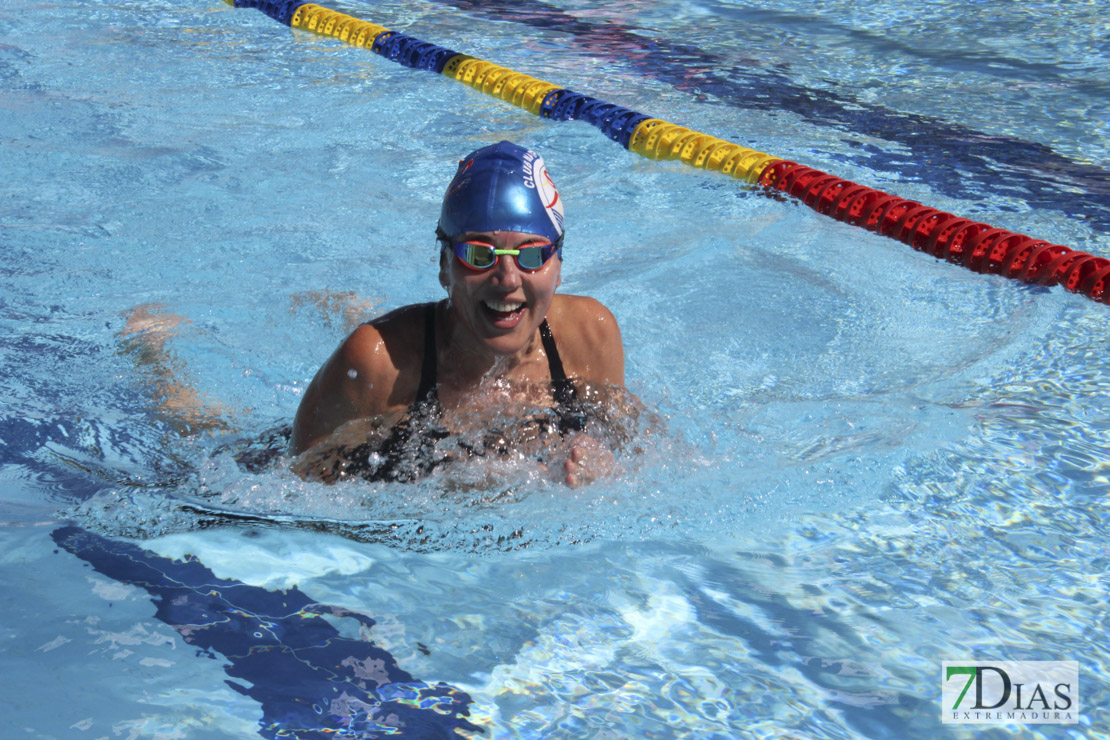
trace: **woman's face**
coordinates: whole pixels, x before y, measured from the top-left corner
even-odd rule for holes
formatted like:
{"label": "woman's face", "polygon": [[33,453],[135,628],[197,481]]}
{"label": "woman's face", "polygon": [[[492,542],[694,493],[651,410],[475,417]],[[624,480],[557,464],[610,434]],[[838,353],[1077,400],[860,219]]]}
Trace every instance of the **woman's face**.
{"label": "woman's face", "polygon": [[[500,255],[493,267],[479,271],[464,265],[454,253],[449,251],[441,271],[440,280],[448,292],[451,310],[471,336],[487,349],[498,355],[509,356],[527,347],[546,315],[561,279],[561,259],[553,255],[540,269],[533,271],[522,270],[511,255]],[[497,249],[517,249],[524,246],[545,245],[551,243],[546,238],[532,234],[509,231],[469,232],[454,238],[489,245]]]}

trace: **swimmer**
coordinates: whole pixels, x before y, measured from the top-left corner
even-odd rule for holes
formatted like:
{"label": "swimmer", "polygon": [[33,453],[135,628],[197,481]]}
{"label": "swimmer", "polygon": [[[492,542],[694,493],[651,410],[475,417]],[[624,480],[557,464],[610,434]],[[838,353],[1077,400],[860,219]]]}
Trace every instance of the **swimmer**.
{"label": "swimmer", "polygon": [[[541,157],[526,148],[505,141],[476,150],[462,161],[444,196],[436,233],[439,252],[439,281],[448,293],[446,301],[402,307],[356,328],[322,366],[304,394],[295,417],[289,447],[297,474],[307,478],[330,480],[350,475],[398,480],[418,479],[444,460],[434,444],[489,415],[491,408],[501,416],[521,409],[523,422],[509,432],[485,436],[481,451],[547,447],[542,463],[551,476],[575,487],[609,474],[615,465],[612,449],[588,432],[584,402],[624,390],[624,354],[619,327],[611,312],[594,298],[558,294],[563,256],[563,205]],[[537,407],[548,412],[536,418]]]}

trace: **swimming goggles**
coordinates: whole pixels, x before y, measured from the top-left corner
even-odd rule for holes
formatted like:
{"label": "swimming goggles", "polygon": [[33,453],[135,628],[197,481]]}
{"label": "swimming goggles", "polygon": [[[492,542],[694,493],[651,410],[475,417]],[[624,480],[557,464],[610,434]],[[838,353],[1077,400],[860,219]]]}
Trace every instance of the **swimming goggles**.
{"label": "swimming goggles", "polygon": [[562,236],[555,243],[542,245],[528,245],[515,249],[498,249],[488,244],[473,241],[451,242],[455,254],[466,267],[480,272],[494,267],[502,255],[514,257],[518,269],[531,272],[541,269],[555,254],[561,254]]}

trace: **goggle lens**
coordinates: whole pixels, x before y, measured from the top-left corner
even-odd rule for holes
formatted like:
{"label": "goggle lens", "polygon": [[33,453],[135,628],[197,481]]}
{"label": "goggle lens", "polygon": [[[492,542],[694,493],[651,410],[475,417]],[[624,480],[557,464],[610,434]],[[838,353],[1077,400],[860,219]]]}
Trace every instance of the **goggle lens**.
{"label": "goggle lens", "polygon": [[455,242],[453,245],[455,253],[461,261],[471,268],[479,270],[485,270],[494,266],[501,255],[511,256],[515,258],[517,266],[522,270],[533,271],[540,269],[559,250],[559,244],[554,244],[531,246],[525,246],[518,249],[497,249],[490,245],[473,242]]}

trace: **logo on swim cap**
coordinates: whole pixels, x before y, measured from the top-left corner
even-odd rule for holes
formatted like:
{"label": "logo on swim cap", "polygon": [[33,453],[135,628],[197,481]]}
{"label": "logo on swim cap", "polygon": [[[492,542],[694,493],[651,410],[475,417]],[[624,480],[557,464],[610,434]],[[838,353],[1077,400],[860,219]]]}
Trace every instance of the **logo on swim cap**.
{"label": "logo on swim cap", "polygon": [[450,237],[467,232],[515,231],[540,235],[555,243],[563,232],[563,206],[557,190],[544,165],[543,159],[536,153],[507,141],[503,141],[473,152],[462,161],[444,197],[439,224],[440,230]]}
{"label": "logo on swim cap", "polygon": [[532,163],[532,176],[545,211],[558,235],[563,233],[563,210],[561,200],[554,183],[546,169],[542,158],[536,155]]}

